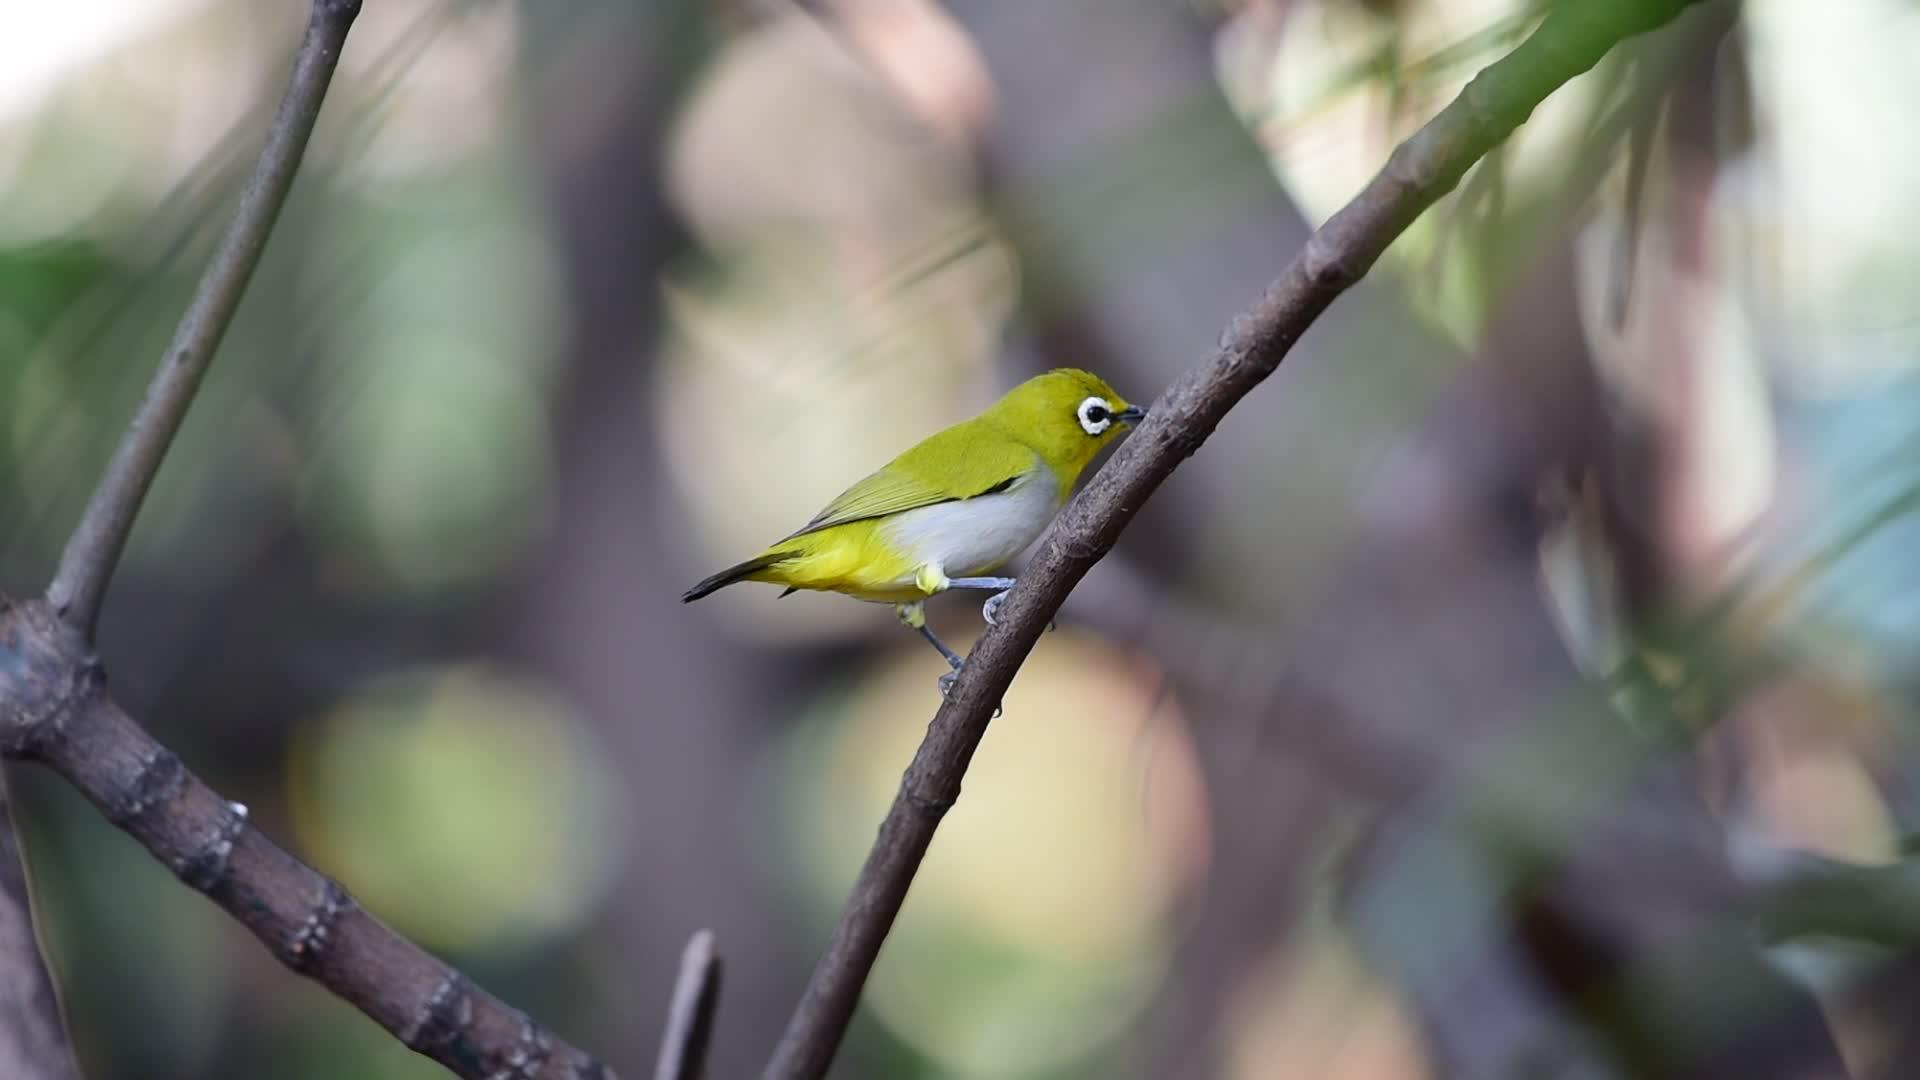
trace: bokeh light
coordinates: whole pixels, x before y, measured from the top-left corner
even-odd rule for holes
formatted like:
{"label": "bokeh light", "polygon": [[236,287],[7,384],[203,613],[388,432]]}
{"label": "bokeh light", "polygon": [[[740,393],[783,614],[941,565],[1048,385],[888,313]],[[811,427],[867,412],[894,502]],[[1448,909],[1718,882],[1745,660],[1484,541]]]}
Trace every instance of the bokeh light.
{"label": "bokeh light", "polygon": [[[874,976],[865,1001],[883,1023],[958,1076],[1043,1076],[1111,1048],[1150,999],[1173,945],[1172,906],[1206,869],[1209,841],[1199,776],[1178,702],[1160,699],[1160,681],[1135,659],[1101,642],[1063,631],[1046,638],[1007,695],[1005,709],[969,769],[965,799],[947,817]],[[823,910],[839,899],[866,852],[867,830],[845,828],[847,821],[875,821],[884,813],[922,728],[904,720],[926,709],[938,660],[904,648],[836,710],[817,719],[798,739],[789,775],[796,810],[798,867]]]}
{"label": "bokeh light", "polygon": [[[99,635],[113,695],[276,840],[345,882],[365,907],[631,1076],[651,1061],[674,956],[693,929],[714,928],[729,967],[710,1076],[758,1071],[936,705],[941,662],[879,606],[749,585],[686,608],[679,590],[786,533],[894,454],[1046,366],[1087,364],[1144,402],[1177,378],[1405,137],[1544,18],[1538,0],[1210,0],[981,5],[960,0],[837,0],[827,27],[787,3],[391,1],[364,6],[283,219],[134,533]],[[1509,954],[1564,864],[1598,875],[1546,898],[1572,906],[1627,895],[1595,920],[1624,957],[1686,967],[1703,939],[1765,959],[1727,983],[1793,977],[1855,1065],[1883,1052],[1910,1008],[1874,988],[1882,955],[1815,942],[1760,948],[1740,899],[1785,850],[1888,866],[1912,848],[1920,538],[1920,321],[1910,316],[1920,173],[1911,127],[1920,11],[1910,0],[1745,0],[1628,44],[1560,93],[1404,235],[1137,514],[1020,674],[928,856],[836,1067],[848,1079],[1148,1077],[1154,1061],[1217,1079],[1423,1080],[1540,1017],[1605,1036],[1590,985],[1563,994]],[[83,0],[21,8],[0,43],[0,582],[13,597],[41,590],[245,180],[302,26],[304,2]],[[421,1079],[441,1072],[273,957],[83,804],[16,773],[42,922],[89,1076]],[[1654,782],[1611,794],[1579,828],[1496,801],[1482,780],[1574,799],[1606,762],[1529,757],[1561,736],[1659,745]],[[1527,972],[1473,1029],[1415,965]],[[973,636],[978,596],[929,603],[951,644]],[[1647,872],[1648,850],[1680,837],[1701,850]]]}
{"label": "bokeh light", "polygon": [[487,669],[459,668],[400,676],[369,686],[303,731],[290,763],[294,815],[302,842],[353,891],[405,932],[440,948],[476,949],[524,945],[572,928],[595,909],[611,876],[614,851],[595,841],[618,826],[617,787],[579,719],[550,692]]}

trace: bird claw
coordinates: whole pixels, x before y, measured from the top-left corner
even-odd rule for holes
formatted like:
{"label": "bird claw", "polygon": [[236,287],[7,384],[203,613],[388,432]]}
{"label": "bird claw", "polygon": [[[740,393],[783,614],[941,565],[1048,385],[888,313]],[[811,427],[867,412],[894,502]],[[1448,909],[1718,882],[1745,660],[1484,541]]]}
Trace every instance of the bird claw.
{"label": "bird claw", "polygon": [[[982,609],[982,615],[988,626],[997,626],[997,612],[1007,595],[1007,590],[991,595],[984,603]],[[1050,617],[1046,625],[1046,631],[1051,632],[1057,630],[1057,622]]]}
{"label": "bird claw", "polygon": [[997,612],[1007,595],[1007,590],[992,595],[983,603],[982,614],[985,621],[989,626],[997,625]]}
{"label": "bird claw", "polygon": [[[951,690],[960,675],[960,669],[956,668],[941,676],[937,680],[940,694],[944,700],[948,698]],[[992,715],[997,718],[1003,714],[1003,704],[997,703]]]}

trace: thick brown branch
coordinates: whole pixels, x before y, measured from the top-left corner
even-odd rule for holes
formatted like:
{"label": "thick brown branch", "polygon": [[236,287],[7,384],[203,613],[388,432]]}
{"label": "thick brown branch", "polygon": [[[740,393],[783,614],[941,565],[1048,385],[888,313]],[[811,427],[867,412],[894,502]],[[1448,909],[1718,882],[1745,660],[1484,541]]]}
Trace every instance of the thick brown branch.
{"label": "thick brown branch", "polygon": [[409,1047],[469,1080],[614,1080],[609,1070],[407,940],[355,904],[342,887],[285,852],[249,823],[246,807],[222,799],[105,694],[104,677],[80,631],[59,619],[47,603],[35,601],[0,608],[0,751],[8,757],[43,762],[72,783],[114,823],[139,841],[189,885],[208,896],[260,939],[281,961],[357,1007]]}
{"label": "thick brown branch", "polygon": [[700,930],[693,935],[684,949],[672,996],[655,1072],[655,1080],[700,1080],[704,1073],[704,1062],[714,1023],[722,981],[722,963],[715,947],[715,936],[711,930]]}
{"label": "thick brown branch", "polygon": [[[143,501],[253,273],[298,168],[345,39],[360,6],[358,0],[315,0],[290,82],[254,172],[137,411],[67,545],[48,593],[53,610],[82,634],[91,638],[105,591]],[[77,1076],[48,976],[35,944],[24,887],[25,879],[10,821],[0,819],[0,840],[9,849],[0,856],[7,879],[5,915],[18,924],[9,944],[18,962],[6,966],[21,1008],[14,1013],[15,1049],[35,1060],[10,1064],[6,1075]]]}
{"label": "thick brown branch", "polygon": [[360,0],[315,0],[294,69],[253,175],[120,445],[67,546],[45,602],[0,606],[0,751],[10,758],[41,761],[63,776],[187,883],[211,898],[256,935],[283,962],[356,1006],[409,1047],[464,1077],[504,1080],[612,1080],[608,1069],[492,996],[358,907],[342,887],[282,850],[249,824],[245,807],[220,798],[104,694],[104,676],[89,647],[103,596],[138,512],[240,302],[297,172]]}
{"label": "thick brown branch", "polygon": [[1205,440],[1233,406],[1276,369],[1296,341],[1333,300],[1364,275],[1395,238],[1562,84],[1588,70],[1618,42],[1665,24],[1696,0],[1562,0],[1523,44],[1478,75],[1452,103],[1395,151],[1386,166],[1357,196],[1323,225],[1261,299],[1227,329],[1215,354],[1176,380],[1152,406],[1150,416],[1058,518],[988,631],[976,645],[909,767],[826,948],[763,1075],[780,1080],[822,1077],[837,1052],[867,977],[942,816],[959,795],[962,777],[1006,688],[1067,593],[1114,542],[1130,515]]}
{"label": "thick brown branch", "polygon": [[91,636],[107,585],[120,558],[141,505],[240,302],[295,177],[350,26],[360,7],[359,0],[315,0],[288,89],[280,104],[254,172],[157,369],[142,402],[67,545],[47,595],[64,620]]}

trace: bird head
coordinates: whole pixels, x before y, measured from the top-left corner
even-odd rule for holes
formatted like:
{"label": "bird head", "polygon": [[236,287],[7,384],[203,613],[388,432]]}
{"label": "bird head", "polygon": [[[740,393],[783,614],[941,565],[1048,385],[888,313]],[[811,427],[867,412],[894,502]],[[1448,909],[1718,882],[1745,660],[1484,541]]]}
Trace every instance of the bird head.
{"label": "bird head", "polygon": [[1069,485],[1102,448],[1145,416],[1145,409],[1130,404],[1099,377],[1080,369],[1060,368],[1022,382],[992,406],[983,417],[1039,453],[1065,485]]}

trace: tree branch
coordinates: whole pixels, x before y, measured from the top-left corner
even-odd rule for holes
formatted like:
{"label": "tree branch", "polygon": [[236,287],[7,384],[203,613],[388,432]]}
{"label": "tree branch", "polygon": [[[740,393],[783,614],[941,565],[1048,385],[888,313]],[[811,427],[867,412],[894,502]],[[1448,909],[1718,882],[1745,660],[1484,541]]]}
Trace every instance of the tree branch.
{"label": "tree branch", "polygon": [[655,1080],[702,1080],[705,1056],[712,1032],[722,981],[722,962],[715,948],[715,936],[711,930],[700,930],[693,935],[684,950],[672,997],[655,1073]]}
{"label": "tree branch", "polygon": [[253,174],[176,330],[141,404],[66,547],[47,596],[62,618],[91,638],[104,595],[139,510],[253,274],[297,172],[346,37],[360,6],[359,0],[315,0],[290,81]]}
{"label": "tree branch", "polygon": [[957,800],[963,775],[1005,690],[1067,593],[1114,542],[1131,514],[1208,436],[1230,409],[1273,371],[1316,318],[1364,273],[1416,217],[1454,186],[1474,163],[1507,137],[1554,89],[1587,70],[1620,41],[1666,24],[1696,0],[1561,0],[1526,41],[1476,77],[1454,101],[1394,151],[1382,172],[1318,230],[1261,299],[1227,329],[1214,355],[1176,380],[1153,405],[1148,418],[1056,520],[992,625],[978,641],[906,772],[832,935],[764,1074],[770,1080],[823,1077],[837,1052],[870,971],[942,816]]}
{"label": "tree branch", "polygon": [[361,909],[341,886],[281,849],[249,823],[246,807],[221,798],[105,695],[105,675],[90,646],[101,603],[138,511],[245,291],[298,170],[349,29],[360,8],[359,0],[315,0],[294,69],[253,175],[121,443],[67,545],[45,600],[14,604],[0,598],[0,755],[44,763],[73,784],[113,822],[255,934],[281,961],[357,1007],[410,1048],[473,1080],[614,1080],[603,1065],[489,994]]}
{"label": "tree branch", "polygon": [[[346,36],[359,9],[359,0],[315,0],[290,82],[253,175],[138,410],[68,543],[48,592],[52,609],[88,639],[92,636],[104,592],[127,541],[135,517],[249,281],[298,168]],[[6,964],[3,974],[15,984],[5,988],[15,1005],[7,1019],[20,1060],[8,1062],[7,1076],[77,1077],[78,1073],[59,1013],[58,1001],[33,932],[25,869],[10,818],[0,818],[0,868],[4,945],[18,962]],[[0,710],[11,710],[12,702],[0,702]]]}
{"label": "tree branch", "polygon": [[470,1080],[511,1076],[520,1080],[614,1080],[610,1071],[386,926],[357,905],[341,886],[284,851],[249,823],[247,809],[216,794],[106,696],[104,674],[79,630],[61,621],[47,602],[31,601],[0,608],[0,754],[44,763],[69,781],[115,824],[252,932],[282,962],[353,1004],[410,1048]]}

